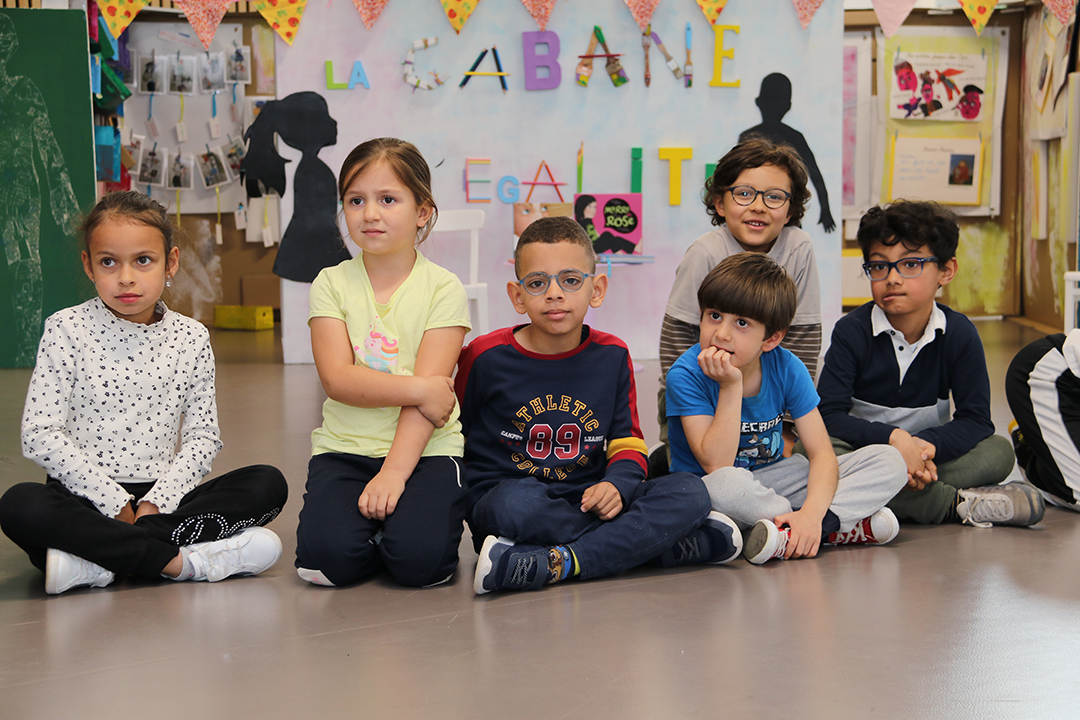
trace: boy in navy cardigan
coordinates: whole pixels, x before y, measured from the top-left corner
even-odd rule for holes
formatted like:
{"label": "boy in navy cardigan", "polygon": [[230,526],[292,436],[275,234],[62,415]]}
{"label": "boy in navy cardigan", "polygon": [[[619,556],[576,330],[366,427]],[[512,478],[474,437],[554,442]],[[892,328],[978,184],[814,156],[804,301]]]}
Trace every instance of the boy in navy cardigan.
{"label": "boy in navy cardigan", "polygon": [[743,544],[734,522],[719,513],[710,513],[708,492],[699,477],[686,472],[646,481],[646,448],[638,422],[633,368],[627,347],[617,338],[582,325],[587,309],[602,304],[608,278],[596,274],[594,248],[582,227],[568,217],[540,218],[523,231],[515,252],[516,279],[506,287],[516,312],[529,315],[530,324],[499,330],[474,340],[461,354],[456,379],[465,444],[465,478],[469,491],[468,521],[476,544],[482,543],[473,584],[477,595],[500,590],[531,590],[578,575],[583,579],[607,576],[657,558],[663,566],[693,562],[719,564],[737,558]]}
{"label": "boy in navy cardigan", "polygon": [[[1009,440],[995,435],[990,415],[990,385],[981,341],[973,324],[963,315],[935,302],[935,293],[956,276],[959,229],[954,214],[935,203],[901,201],[884,208],[874,207],[862,218],[857,237],[874,298],[836,323],[818,386],[821,413],[838,454],[874,444],[888,444],[901,451],[908,468],[908,484],[888,505],[900,519],[929,524],[961,522],[983,527],[994,525],[1033,525],[1043,518],[1044,502],[1029,483],[998,484],[1010,474],[1014,460]],[[955,408],[950,417],[950,392]]]}

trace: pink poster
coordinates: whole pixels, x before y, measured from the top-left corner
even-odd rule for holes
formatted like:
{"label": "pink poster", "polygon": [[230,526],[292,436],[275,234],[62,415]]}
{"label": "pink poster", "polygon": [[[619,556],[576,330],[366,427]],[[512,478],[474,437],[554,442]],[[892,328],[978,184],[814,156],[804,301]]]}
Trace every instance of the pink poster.
{"label": "pink poster", "polygon": [[592,240],[597,253],[608,253],[641,254],[641,214],[642,202],[640,193],[625,193],[621,194],[576,194],[574,200],[574,218],[586,231]]}
{"label": "pink poster", "polygon": [[842,201],[845,206],[855,205],[855,160],[858,88],[858,48],[853,46],[845,46],[843,57],[843,105],[842,146],[843,152]]}

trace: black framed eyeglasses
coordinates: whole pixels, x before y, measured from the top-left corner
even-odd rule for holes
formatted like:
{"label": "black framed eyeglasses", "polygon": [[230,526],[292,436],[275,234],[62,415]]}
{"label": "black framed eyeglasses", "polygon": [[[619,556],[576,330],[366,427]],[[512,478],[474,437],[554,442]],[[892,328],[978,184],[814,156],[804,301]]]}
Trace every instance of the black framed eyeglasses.
{"label": "black framed eyeglasses", "polygon": [[730,192],[735,203],[742,206],[750,206],[760,194],[766,207],[770,209],[778,209],[784,206],[791,198],[791,193],[778,188],[773,188],[765,190],[758,190],[748,185],[740,185],[727,188],[725,192]]}
{"label": "black framed eyeglasses", "polygon": [[922,274],[925,262],[938,262],[938,257],[932,256],[919,258],[904,258],[895,262],[879,261],[872,261],[864,263],[862,267],[871,281],[878,281],[885,280],[894,268],[902,278],[915,278]]}
{"label": "black framed eyeglasses", "polygon": [[540,295],[546,293],[550,285],[553,278],[563,290],[569,293],[578,292],[584,285],[585,278],[594,277],[594,274],[587,274],[575,269],[566,269],[554,275],[538,272],[530,273],[517,282],[526,292],[532,295]]}

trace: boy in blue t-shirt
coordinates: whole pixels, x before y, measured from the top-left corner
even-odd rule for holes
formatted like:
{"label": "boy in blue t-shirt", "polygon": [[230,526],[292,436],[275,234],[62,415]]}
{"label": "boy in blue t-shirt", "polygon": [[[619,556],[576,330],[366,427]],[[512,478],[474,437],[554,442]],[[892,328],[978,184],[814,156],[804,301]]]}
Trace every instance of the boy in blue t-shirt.
{"label": "boy in blue t-shirt", "polygon": [[[822,542],[834,544],[885,544],[899,532],[898,520],[884,505],[906,483],[906,467],[899,452],[887,446],[871,446],[837,461],[817,407],[818,397],[805,365],[779,345],[796,309],[796,286],[784,269],[762,253],[741,253],[724,259],[707,275],[697,293],[701,312],[700,341],[677,360],[668,373],[667,406],[673,470],[702,474],[715,510],[730,517],[743,528],[754,525],[744,542],[745,557],[756,565],[773,558],[814,557]],[[807,454],[783,458],[782,419],[789,411]]]}
{"label": "boy in blue t-shirt", "polygon": [[583,228],[568,217],[538,219],[523,231],[515,251],[516,280],[506,286],[516,312],[528,316],[530,324],[499,330],[476,339],[461,352],[455,383],[466,441],[464,479],[469,489],[468,521],[479,555],[473,586],[477,594],[509,590],[532,590],[576,576],[585,579],[608,576],[654,559],[664,566],[688,563],[723,564],[739,556],[742,539],[733,521],[710,509],[708,494],[699,477],[682,472],[646,481],[646,448],[637,419],[635,382],[629,351],[619,338],[582,325],[588,307],[600,307],[606,290],[607,276],[596,274],[594,248]]}

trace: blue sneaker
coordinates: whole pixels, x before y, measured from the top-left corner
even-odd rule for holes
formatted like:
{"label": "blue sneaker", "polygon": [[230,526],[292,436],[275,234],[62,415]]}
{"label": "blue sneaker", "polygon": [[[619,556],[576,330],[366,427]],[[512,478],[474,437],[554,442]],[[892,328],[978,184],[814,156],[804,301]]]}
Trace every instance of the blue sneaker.
{"label": "blue sneaker", "polygon": [[712,511],[700,526],[676,544],[672,549],[674,564],[679,565],[692,563],[715,564],[725,564],[737,558],[742,551],[743,543],[742,535],[734,521],[720,512]]}
{"label": "blue sneaker", "polygon": [[500,537],[488,536],[485,540],[479,555],[474,581],[474,590],[479,596],[493,591],[512,590],[538,590],[548,581],[548,553],[545,548],[534,545],[517,545],[512,541]]}

